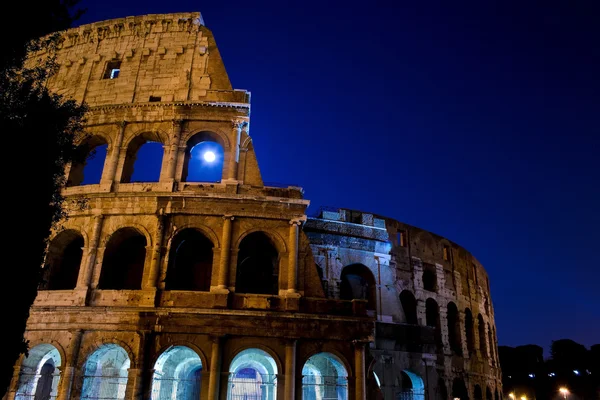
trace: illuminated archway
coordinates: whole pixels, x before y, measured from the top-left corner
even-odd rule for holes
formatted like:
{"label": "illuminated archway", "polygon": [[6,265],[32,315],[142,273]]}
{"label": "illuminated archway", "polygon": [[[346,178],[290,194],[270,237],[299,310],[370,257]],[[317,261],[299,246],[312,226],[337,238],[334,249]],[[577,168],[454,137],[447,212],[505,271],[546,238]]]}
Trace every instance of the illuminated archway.
{"label": "illuminated archway", "polygon": [[425,400],[425,388],[423,380],[420,376],[413,372],[404,369],[401,373],[401,381],[402,391],[396,396],[397,400]]}
{"label": "illuminated archway", "polygon": [[362,264],[354,264],[344,267],[341,274],[340,293],[341,299],[345,300],[360,299],[367,300],[367,308],[370,310],[375,310],[377,305],[376,296],[376,288],[375,279],[369,268]]}
{"label": "illuminated archway", "polygon": [[79,148],[82,153],[82,162],[73,161],[71,165],[69,174],[67,179],[66,186],[75,186],[100,183],[106,159],[108,147],[108,143],[104,137],[97,135],[93,135]]}
{"label": "illuminated archway", "polygon": [[82,399],[102,399],[121,400],[125,398],[126,389],[128,377],[128,370],[130,366],[130,360],[127,353],[123,348],[116,344],[104,344],[89,356],[85,364],[84,369],[83,384],[81,396]]}
{"label": "illuminated archway", "polygon": [[35,399],[47,399],[56,398],[60,376],[61,357],[59,352],[53,345],[44,343],[36,346],[29,350],[29,356],[24,359],[21,368],[19,379],[18,387],[15,398],[16,400]]}
{"label": "illuminated archway", "polygon": [[227,396],[227,400],[275,400],[277,393],[277,377],[278,369],[275,360],[266,352],[260,349],[254,348],[250,348],[242,351],[235,356],[230,365],[229,370],[229,376]]}
{"label": "illuminated archway", "polygon": [[205,131],[197,133],[189,139],[186,146],[181,182],[221,182],[225,156],[224,148],[221,137],[213,132]]}
{"label": "illuminated archway", "polygon": [[[302,400],[320,400],[327,399],[348,400],[348,390],[347,386],[348,376],[346,369],[340,359],[331,353],[321,353],[311,356],[306,362],[302,370]],[[376,377],[378,384],[380,380]]]}
{"label": "illuminated archway", "polygon": [[194,400],[200,398],[202,363],[200,357],[190,348],[183,346],[174,346],[162,353],[155,363],[152,384],[152,389],[151,400],[169,399],[186,400]]}

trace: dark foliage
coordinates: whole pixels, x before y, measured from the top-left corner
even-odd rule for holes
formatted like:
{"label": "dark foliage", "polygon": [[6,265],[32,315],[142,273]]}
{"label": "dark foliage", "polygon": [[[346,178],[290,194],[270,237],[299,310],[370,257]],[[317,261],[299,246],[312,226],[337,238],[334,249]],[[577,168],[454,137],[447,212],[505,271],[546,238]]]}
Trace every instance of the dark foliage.
{"label": "dark foliage", "polygon": [[47,49],[50,56],[58,36],[46,37],[42,40],[33,40],[43,35],[69,27],[80,12],[71,12],[76,0],[49,0],[41,2],[11,2],[11,10],[20,20],[15,23],[4,24],[2,33],[3,41],[2,56],[0,60],[0,131],[3,136],[3,186],[5,218],[3,239],[6,251],[3,268],[3,296],[0,302],[5,308],[3,329],[4,349],[0,364],[0,398],[5,394],[13,375],[13,367],[21,354],[27,354],[28,345],[24,340],[24,333],[30,307],[37,293],[46,246],[46,240],[53,226],[63,215],[63,200],[60,190],[64,182],[64,167],[70,161],[79,158],[81,153],[75,144],[83,139],[83,124],[86,110],[85,106],[49,92],[44,84],[56,67],[51,56],[29,69],[23,67],[24,58],[30,50]]}

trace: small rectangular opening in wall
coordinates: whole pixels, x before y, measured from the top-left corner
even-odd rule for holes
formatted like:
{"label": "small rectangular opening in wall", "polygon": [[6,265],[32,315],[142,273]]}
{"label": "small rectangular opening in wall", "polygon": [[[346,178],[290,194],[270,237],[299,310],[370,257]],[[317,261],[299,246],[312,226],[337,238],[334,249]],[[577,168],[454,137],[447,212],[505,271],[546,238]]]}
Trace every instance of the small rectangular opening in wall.
{"label": "small rectangular opening in wall", "polygon": [[397,245],[401,247],[406,247],[406,232],[402,230],[397,232],[397,236],[396,241],[397,239]]}
{"label": "small rectangular opening in wall", "polygon": [[450,257],[449,252],[449,246],[445,245],[444,244],[443,251],[443,258],[445,261],[449,261]]}
{"label": "small rectangular opening in wall", "polygon": [[159,96],[150,96],[149,98],[149,102],[159,102],[161,101],[161,97]]}
{"label": "small rectangular opening in wall", "polygon": [[107,63],[103,79],[114,79],[118,77],[120,73],[121,61],[119,60],[112,60]]}

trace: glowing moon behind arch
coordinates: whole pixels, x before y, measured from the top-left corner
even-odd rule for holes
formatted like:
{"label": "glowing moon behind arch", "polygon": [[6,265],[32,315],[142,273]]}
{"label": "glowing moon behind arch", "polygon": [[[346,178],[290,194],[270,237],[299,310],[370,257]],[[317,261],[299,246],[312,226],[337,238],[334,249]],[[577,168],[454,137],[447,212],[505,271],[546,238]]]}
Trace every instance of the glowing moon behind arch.
{"label": "glowing moon behind arch", "polygon": [[215,153],[211,151],[206,151],[203,155],[204,160],[208,162],[212,162],[215,161],[216,157]]}

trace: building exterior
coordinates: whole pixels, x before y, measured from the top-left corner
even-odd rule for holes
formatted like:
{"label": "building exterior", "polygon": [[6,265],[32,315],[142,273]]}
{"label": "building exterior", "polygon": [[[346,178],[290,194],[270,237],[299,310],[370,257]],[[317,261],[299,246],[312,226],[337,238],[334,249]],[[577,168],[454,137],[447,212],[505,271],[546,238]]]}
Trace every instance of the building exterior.
{"label": "building exterior", "polygon": [[[501,378],[498,362],[494,317],[486,271],[468,251],[442,237],[379,215],[343,209],[324,210],[314,219],[306,216],[308,204],[301,188],[264,185],[249,132],[250,93],[232,88],[211,32],[204,25],[199,12],[121,18],[85,25],[62,32],[56,58],[60,68],[47,83],[52,90],[90,105],[85,142],[90,150],[106,149],[102,171],[92,183],[87,164],[67,167],[66,203],[69,215],[51,235],[45,265],[45,275],[28,320],[26,336],[30,343],[30,353],[18,361],[7,399],[312,399],[501,399]],[[158,143],[162,160],[154,178],[140,181],[134,177],[143,167],[137,158],[144,147]],[[200,162],[194,151],[202,145],[211,156]],[[31,62],[48,54],[41,52],[31,56]]]}

